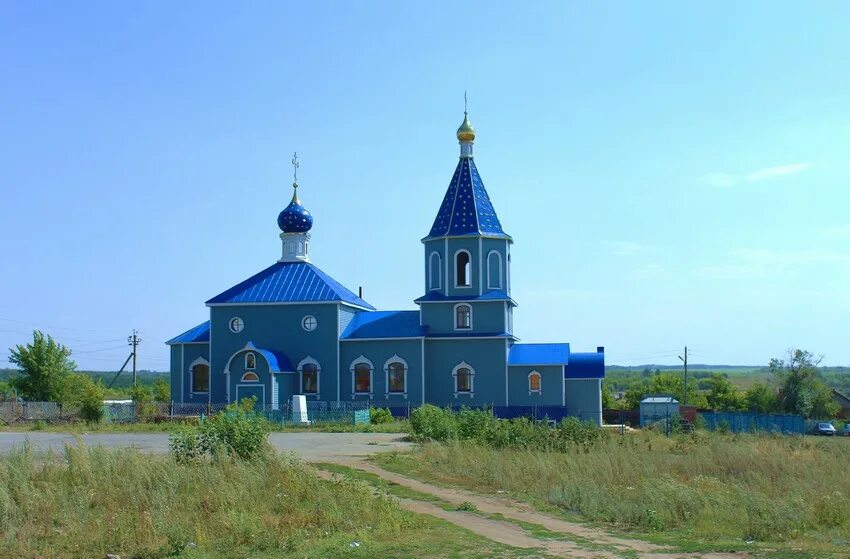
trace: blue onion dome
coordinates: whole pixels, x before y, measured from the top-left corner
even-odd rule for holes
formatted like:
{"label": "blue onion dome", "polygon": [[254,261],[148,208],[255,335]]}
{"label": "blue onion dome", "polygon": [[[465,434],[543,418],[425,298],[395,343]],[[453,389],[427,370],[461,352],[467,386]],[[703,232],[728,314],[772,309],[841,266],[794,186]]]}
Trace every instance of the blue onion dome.
{"label": "blue onion dome", "polygon": [[309,211],[302,205],[297,195],[297,183],[294,184],[295,190],[291,202],[278,216],[277,221],[279,228],[285,233],[308,232],[312,228],[313,222],[313,218]]}

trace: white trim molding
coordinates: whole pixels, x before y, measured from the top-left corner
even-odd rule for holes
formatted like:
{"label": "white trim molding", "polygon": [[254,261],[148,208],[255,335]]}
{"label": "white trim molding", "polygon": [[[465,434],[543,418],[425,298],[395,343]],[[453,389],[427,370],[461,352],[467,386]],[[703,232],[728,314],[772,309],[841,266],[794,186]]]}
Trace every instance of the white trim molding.
{"label": "white trim molding", "polygon": [[[189,383],[189,390],[190,394],[206,394],[210,392],[211,372],[210,362],[203,357],[199,357],[192,361],[188,367]],[[205,391],[195,391],[193,384],[193,368],[198,365],[205,365],[208,369],[208,389]]]}
{"label": "white trim molding", "polygon": [[[528,375],[528,387],[529,395],[538,394],[542,395],[542,374],[536,370],[532,370]],[[536,376],[538,380],[538,388],[533,390],[531,382],[532,376]]]}
{"label": "white trim molding", "polygon": [[[473,331],[473,308],[471,304],[465,303],[458,303],[453,306],[453,315],[454,331]],[[460,327],[458,324],[458,309],[463,306],[469,308],[469,327]]]}
{"label": "white trim molding", "polygon": [[[385,381],[385,398],[392,396],[403,396],[406,400],[408,397],[408,373],[409,369],[407,361],[396,354],[395,354],[387,360],[384,365]],[[403,367],[403,378],[404,384],[402,392],[390,391],[389,372],[389,366],[394,363],[400,363]]]}
{"label": "white trim molding", "polygon": [[[462,289],[472,288],[472,256],[469,250],[465,249],[459,249],[455,251],[453,259],[454,267],[454,287]],[[458,283],[458,256],[462,253],[466,253],[469,259],[468,264],[469,268],[468,275],[465,270],[465,274],[467,283],[463,284]]]}
{"label": "white trim molding", "polygon": [[[361,355],[350,363],[351,380],[351,396],[353,400],[357,396],[368,395],[370,401],[373,397],[374,389],[374,377],[373,379],[374,367],[373,362],[363,355]],[[355,373],[356,365],[365,364],[369,367],[369,392],[356,392]]]}
{"label": "white trim molding", "polygon": [[[487,256],[487,289],[502,289],[503,263],[501,253],[496,250],[491,250]],[[492,280],[494,279],[491,273],[491,266],[490,262],[493,255],[497,256],[498,262],[498,271],[495,284]]]}
{"label": "white trim molding", "polygon": [[[253,370],[249,370],[244,373],[239,381],[242,383],[250,382],[251,383],[259,383],[260,381],[259,375]],[[249,374],[252,378],[249,378]]]}
{"label": "white trim molding", "polygon": [[[299,381],[299,394],[307,396],[312,396],[319,397],[321,388],[320,380],[321,376],[321,366],[317,360],[308,355],[308,356],[301,360],[296,367],[296,372],[298,373]],[[316,383],[316,392],[312,393],[305,393],[303,387],[303,367],[308,364],[315,365],[317,374]]]}
{"label": "white trim molding", "polygon": [[[460,395],[469,395],[470,397],[474,397],[474,383],[475,371],[473,367],[464,361],[463,361],[452,369],[452,375],[454,382],[454,397],[456,398]],[[463,368],[466,368],[469,372],[469,377],[470,391],[458,391],[457,379],[458,371]]]}

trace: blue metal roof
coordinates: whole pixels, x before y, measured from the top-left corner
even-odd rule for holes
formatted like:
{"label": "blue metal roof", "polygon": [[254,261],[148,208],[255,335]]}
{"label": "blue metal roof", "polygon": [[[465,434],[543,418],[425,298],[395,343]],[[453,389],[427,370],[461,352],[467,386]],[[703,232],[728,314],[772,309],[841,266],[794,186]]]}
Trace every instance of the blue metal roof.
{"label": "blue metal roof", "polygon": [[485,293],[479,296],[473,295],[447,296],[437,291],[432,291],[414,301],[415,303],[432,302],[465,301],[509,301],[515,306],[517,305],[510,296],[503,291],[497,290],[493,290]]}
{"label": "blue metal roof", "polygon": [[436,333],[428,334],[426,337],[430,339],[437,338],[478,338],[482,337],[489,338],[512,338],[516,339],[513,334],[505,332],[484,333],[468,332],[453,332],[451,333]]}
{"label": "blue metal roof", "polygon": [[604,378],[605,374],[604,352],[595,352],[593,353],[571,353],[569,363],[566,368],[565,373],[566,378],[590,378],[599,379]]}
{"label": "blue metal roof", "polygon": [[360,298],[311,263],[303,262],[278,262],[273,265],[207,301],[208,305],[227,303],[259,303],[334,302],[345,303],[368,309],[375,309],[371,305]]}
{"label": "blue metal roof", "polygon": [[463,157],[459,162],[429,234],[428,238],[447,236],[480,235],[509,237],[503,230],[472,158]]}
{"label": "blue metal roof", "polygon": [[190,343],[209,343],[210,335],[210,321],[206,321],[177,336],[166,342],[167,345],[172,345]]}
{"label": "blue metal roof", "polygon": [[294,372],[295,370],[289,358],[283,353],[278,351],[261,348],[256,348],[256,352],[261,354],[266,360],[269,366],[270,372]]}
{"label": "blue metal roof", "polygon": [[427,331],[427,327],[421,326],[419,322],[419,311],[377,311],[371,312],[367,311],[356,313],[341,336],[341,339],[399,338],[409,337],[414,338],[424,336]]}
{"label": "blue metal roof", "polygon": [[508,365],[567,365],[571,361],[570,346],[568,343],[541,343],[539,344],[514,344],[510,349],[508,360]]}

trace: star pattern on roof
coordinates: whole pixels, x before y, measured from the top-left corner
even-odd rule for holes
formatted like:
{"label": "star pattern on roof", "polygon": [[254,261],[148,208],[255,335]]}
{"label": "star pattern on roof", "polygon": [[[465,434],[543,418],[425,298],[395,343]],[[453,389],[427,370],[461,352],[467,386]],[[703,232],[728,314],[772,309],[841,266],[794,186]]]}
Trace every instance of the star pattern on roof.
{"label": "star pattern on roof", "polygon": [[490,235],[507,236],[503,230],[472,158],[461,158],[450,183],[428,237],[464,235]]}

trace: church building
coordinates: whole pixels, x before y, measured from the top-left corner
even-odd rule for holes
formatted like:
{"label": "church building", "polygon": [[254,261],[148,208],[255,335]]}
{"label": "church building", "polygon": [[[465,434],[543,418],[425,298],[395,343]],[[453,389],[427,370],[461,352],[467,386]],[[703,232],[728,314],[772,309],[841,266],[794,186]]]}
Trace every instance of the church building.
{"label": "church building", "polygon": [[174,402],[223,404],[255,396],[258,404],[275,410],[298,393],[318,402],[367,401],[378,407],[416,406],[426,402],[441,406],[558,406],[563,413],[601,422],[601,383],[604,376],[604,349],[588,353],[573,353],[568,343],[520,343],[512,325],[516,303],[511,296],[511,253],[514,241],[503,229],[473,160],[474,131],[466,114],[457,132],[461,155],[430,231],[423,239],[423,294],[414,300],[419,310],[378,310],[313,264],[308,252],[313,218],[298,197],[297,166],[292,200],[278,217],[283,254],[274,264],[208,300],[209,320],[166,342],[171,351],[171,392]]}

